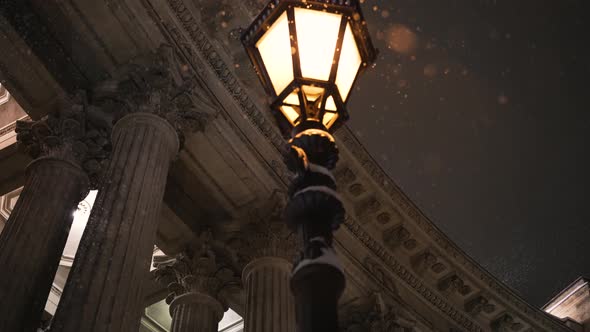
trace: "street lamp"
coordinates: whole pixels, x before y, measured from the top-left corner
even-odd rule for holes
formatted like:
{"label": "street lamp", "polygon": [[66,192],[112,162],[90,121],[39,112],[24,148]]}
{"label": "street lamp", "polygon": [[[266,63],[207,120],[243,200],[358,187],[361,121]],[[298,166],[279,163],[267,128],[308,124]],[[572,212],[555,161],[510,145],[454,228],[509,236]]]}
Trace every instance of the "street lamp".
{"label": "street lamp", "polygon": [[332,132],[347,121],[349,116],[346,107],[353,85],[360,73],[374,61],[376,56],[358,0],[271,0],[242,36],[242,41],[261,81],[266,91],[273,99],[271,110],[282,133],[290,142],[290,156],[287,160],[288,167],[297,174],[290,187],[290,199],[285,211],[287,222],[303,236],[304,247],[292,273],[291,287],[295,296],[298,328],[301,332],[319,331],[328,332],[337,330],[337,302],[345,286],[344,275],[332,247],[333,232],[344,219],[344,207],[336,191],[336,184],[331,172],[338,159],[338,152]]}

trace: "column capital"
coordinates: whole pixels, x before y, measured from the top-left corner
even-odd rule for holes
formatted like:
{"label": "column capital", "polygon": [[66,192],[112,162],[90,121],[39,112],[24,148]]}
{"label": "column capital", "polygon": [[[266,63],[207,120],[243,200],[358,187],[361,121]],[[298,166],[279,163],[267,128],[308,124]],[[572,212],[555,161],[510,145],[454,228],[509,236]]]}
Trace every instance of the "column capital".
{"label": "column capital", "polygon": [[111,128],[109,118],[97,108],[88,104],[85,93],[80,91],[71,99],[63,104],[58,110],[37,121],[18,121],[16,127],[17,139],[21,148],[34,159],[43,158],[65,161],[85,171],[89,178],[92,187],[96,188],[100,173],[111,152],[111,142],[110,138]]}
{"label": "column capital", "polygon": [[183,135],[189,132],[203,131],[209,120],[219,112],[220,106],[189,64],[178,55],[171,46],[163,44],[155,51],[135,58],[118,68],[111,78],[96,85],[92,92],[93,100],[99,104],[109,113],[114,115],[116,121],[131,113],[150,113],[164,118],[177,130],[182,144]]}
{"label": "column capital", "polygon": [[[200,294],[219,302],[223,310],[227,309],[227,304],[222,291],[226,287],[239,282],[236,272],[230,265],[225,263],[222,257],[206,244],[199,244],[199,249],[189,248],[173,257],[165,256],[158,256],[154,257],[154,265],[156,268],[156,277],[157,281],[167,286],[170,292],[166,300],[169,305],[182,296],[184,302],[189,299],[197,299],[195,296],[186,297],[185,294]],[[199,302],[205,298],[199,297]]]}
{"label": "column capital", "polygon": [[230,242],[233,243],[233,248],[240,257],[242,263],[247,264],[250,262],[263,257],[277,257],[285,259],[291,263],[296,256],[297,236],[288,229],[283,217],[283,213],[286,202],[286,194],[277,190],[260,206],[252,210],[249,217],[249,222],[243,226],[239,233],[236,233]]}

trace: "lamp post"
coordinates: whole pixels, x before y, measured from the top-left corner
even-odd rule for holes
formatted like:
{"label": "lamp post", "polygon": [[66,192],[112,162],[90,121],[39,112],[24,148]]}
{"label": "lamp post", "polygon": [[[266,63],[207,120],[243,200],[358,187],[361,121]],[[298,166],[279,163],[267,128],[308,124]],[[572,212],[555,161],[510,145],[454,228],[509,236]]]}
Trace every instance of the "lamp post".
{"label": "lamp post", "polygon": [[333,233],[343,221],[345,211],[336,189],[336,183],[331,172],[338,159],[338,150],[332,132],[348,120],[346,105],[355,82],[360,73],[375,60],[376,52],[371,42],[358,0],[271,0],[242,36],[242,41],[261,81],[268,94],[274,99],[270,108],[283,135],[289,140],[290,150],[287,165],[296,175],[290,187],[290,199],[285,212],[288,224],[302,236],[304,246],[291,274],[291,288],[295,297],[298,332],[337,332],[337,304],[345,286],[344,274],[332,247]]}

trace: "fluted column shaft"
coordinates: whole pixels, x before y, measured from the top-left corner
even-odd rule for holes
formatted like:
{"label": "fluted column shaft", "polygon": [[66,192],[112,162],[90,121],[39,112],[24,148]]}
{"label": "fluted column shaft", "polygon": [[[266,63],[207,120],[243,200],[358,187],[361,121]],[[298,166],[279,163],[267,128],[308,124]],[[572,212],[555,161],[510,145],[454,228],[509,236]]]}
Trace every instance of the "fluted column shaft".
{"label": "fluted column shaft", "polygon": [[196,293],[192,292],[177,296],[170,305],[170,313],[172,317],[172,323],[171,332],[217,332],[219,323],[223,316],[223,308],[219,301],[208,295],[201,293]]}
{"label": "fluted column shaft", "polygon": [[156,235],[157,221],[163,197],[170,162],[179,149],[177,133],[169,123],[160,117],[146,113],[133,113],[119,120],[113,129],[112,137],[113,147],[112,157],[107,168],[86,229],[83,236],[51,329],[55,332],[126,332],[137,331],[143,302],[141,290],[149,266]]}
{"label": "fluted column shaft", "polygon": [[283,258],[275,257],[262,257],[254,260],[245,267],[243,273],[243,281],[246,288],[247,296],[246,303],[245,332],[274,332],[278,331],[287,332],[295,332],[295,316],[294,301],[289,286],[289,281],[292,265],[290,262]]}
{"label": "fluted column shaft", "polygon": [[0,303],[0,331],[36,331],[65,245],[76,207],[88,190],[89,183],[88,178],[82,169],[71,162],[55,158],[45,157],[34,161],[27,167],[24,187],[0,237],[0,265],[2,269],[0,276],[0,293],[3,299]]}

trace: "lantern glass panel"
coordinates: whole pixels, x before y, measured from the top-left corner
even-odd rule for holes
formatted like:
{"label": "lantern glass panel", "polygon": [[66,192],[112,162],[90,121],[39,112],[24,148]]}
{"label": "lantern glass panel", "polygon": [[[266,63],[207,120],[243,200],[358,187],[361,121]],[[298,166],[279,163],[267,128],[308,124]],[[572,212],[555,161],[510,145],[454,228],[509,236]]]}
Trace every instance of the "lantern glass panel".
{"label": "lantern glass panel", "polygon": [[331,112],[327,112],[324,114],[323,121],[323,125],[328,129],[332,128],[331,127],[336,121],[338,117],[338,114],[336,113]]}
{"label": "lantern glass panel", "polygon": [[336,79],[336,84],[337,86],[343,101],[346,101],[351,88],[362,62],[361,56],[349,23],[347,24],[343,40]]}
{"label": "lantern glass panel", "polygon": [[294,80],[292,54],[287,13],[285,12],[279,17],[265,33],[256,44],[258,50],[264,63],[264,65],[272,83],[276,95],[278,95]]}
{"label": "lantern glass panel", "polygon": [[285,105],[280,107],[280,108],[282,112],[290,123],[294,126],[298,123],[298,118],[299,120],[300,115],[296,108],[291,106]]}
{"label": "lantern glass panel", "polygon": [[294,105],[298,105],[300,104],[299,95],[296,93],[298,92],[293,92],[287,96],[284,101],[285,104]]}
{"label": "lantern glass panel", "polygon": [[302,8],[295,8],[295,19],[299,57],[302,76],[306,78],[328,81],[329,79],[335,52],[342,15],[320,11]]}
{"label": "lantern glass panel", "polygon": [[329,96],[327,99],[326,104],[326,110],[331,111],[336,111],[337,109],[336,104],[335,104],[333,96]]}

